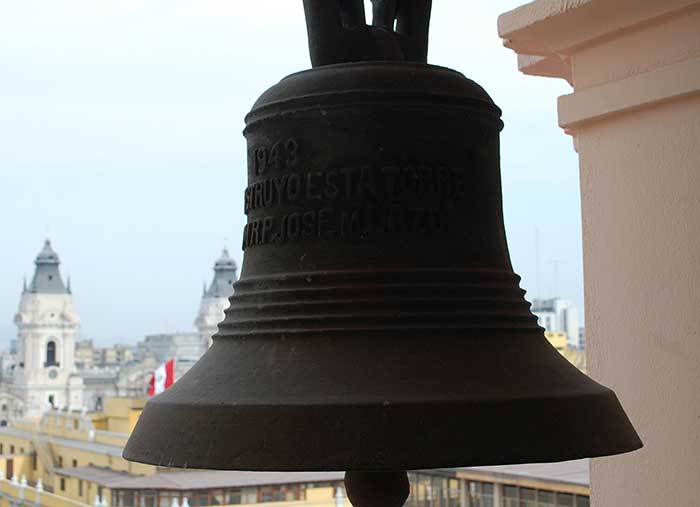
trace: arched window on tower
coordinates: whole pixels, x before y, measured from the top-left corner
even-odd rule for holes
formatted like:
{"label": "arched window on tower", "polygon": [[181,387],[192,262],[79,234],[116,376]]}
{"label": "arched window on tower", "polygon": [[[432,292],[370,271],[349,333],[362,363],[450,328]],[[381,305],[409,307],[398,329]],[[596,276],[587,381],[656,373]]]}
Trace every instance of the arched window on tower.
{"label": "arched window on tower", "polygon": [[56,361],[56,345],[55,341],[48,341],[46,348],[46,358],[45,367],[54,366],[60,366]]}

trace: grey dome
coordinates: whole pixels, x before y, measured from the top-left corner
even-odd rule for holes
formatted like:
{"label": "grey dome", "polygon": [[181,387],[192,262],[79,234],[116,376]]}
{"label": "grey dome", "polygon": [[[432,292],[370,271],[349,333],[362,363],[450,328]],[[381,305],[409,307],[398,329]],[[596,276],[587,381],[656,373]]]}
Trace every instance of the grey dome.
{"label": "grey dome", "polygon": [[230,297],[233,292],[232,284],[236,281],[237,271],[237,266],[233,258],[230,257],[228,250],[224,248],[220,257],[214,264],[214,277],[209,288],[205,290],[204,297]]}
{"label": "grey dome", "polygon": [[46,239],[42,249],[36,257],[35,262],[36,267],[34,275],[30,285],[25,290],[31,293],[62,294],[66,294],[70,293],[70,289],[65,285],[61,277],[59,269],[60,260],[57,253],[53,249],[50,240]]}

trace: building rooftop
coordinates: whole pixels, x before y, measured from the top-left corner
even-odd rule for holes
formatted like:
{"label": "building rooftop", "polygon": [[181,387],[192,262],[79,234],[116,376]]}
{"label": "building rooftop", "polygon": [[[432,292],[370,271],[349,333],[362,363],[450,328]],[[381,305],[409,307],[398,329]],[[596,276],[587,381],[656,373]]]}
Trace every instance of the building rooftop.
{"label": "building rooftop", "polygon": [[[51,443],[71,448],[84,450],[115,457],[121,457],[123,450],[121,446],[105,444],[91,441],[66,438],[50,435],[50,441]],[[22,438],[31,441],[42,434],[37,432],[31,432],[9,426],[7,427],[0,427],[0,435],[6,435]]]}
{"label": "building rooftop", "polygon": [[456,471],[468,474],[469,472],[486,473],[504,478],[519,478],[551,481],[588,486],[590,484],[589,471],[589,459],[582,459],[578,460],[568,461],[557,463],[542,463],[511,465],[488,466],[461,468]]}
{"label": "building rooftop", "polygon": [[343,481],[344,472],[259,472],[196,470],[188,470],[177,472],[164,472],[146,476],[138,476],[99,467],[88,466],[86,467],[64,468],[55,470],[57,474],[76,478],[91,481],[112,489],[167,490],[182,490],[232,488],[251,486],[314,482]]}
{"label": "building rooftop", "polygon": [[[172,472],[162,472],[151,475],[141,476],[99,467],[88,466],[56,469],[57,474],[90,481],[114,489],[125,489],[184,490],[229,488],[298,483],[332,482],[344,480],[344,472],[256,472],[205,470],[187,470]],[[445,471],[453,472],[460,476],[478,475],[481,480],[485,474],[504,481],[516,479],[544,480],[584,486],[589,485],[588,459],[556,463],[471,467]]]}
{"label": "building rooftop", "polygon": [[110,487],[114,483],[127,478],[132,478],[139,477],[122,471],[117,471],[112,469],[93,466],[87,466],[85,467],[59,468],[54,469],[55,473],[62,476],[71,477],[89,481],[103,486]]}
{"label": "building rooftop", "polygon": [[[89,481],[114,489],[137,489],[180,490],[231,488],[296,483],[334,482],[343,480],[344,472],[256,472],[201,470],[189,470],[161,472],[146,476],[136,475],[107,468],[92,466],[55,469],[57,474]],[[555,482],[576,487],[589,485],[589,460],[583,459],[558,463],[545,463],[491,466],[469,467],[437,471],[461,478],[484,481],[521,483],[529,481]],[[51,434],[50,441],[54,444],[89,451],[120,458],[123,448],[118,445],[111,445],[84,440],[63,438]],[[32,440],[39,434],[10,426],[0,428],[0,434]]]}

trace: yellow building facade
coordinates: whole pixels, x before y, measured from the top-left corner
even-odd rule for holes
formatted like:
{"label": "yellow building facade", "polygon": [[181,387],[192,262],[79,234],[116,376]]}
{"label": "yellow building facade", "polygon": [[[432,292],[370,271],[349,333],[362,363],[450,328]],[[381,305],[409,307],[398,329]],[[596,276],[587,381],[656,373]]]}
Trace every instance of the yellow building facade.
{"label": "yellow building facade", "polygon": [[[24,420],[0,429],[0,507],[205,507],[214,506],[261,507],[273,504],[277,507],[351,507],[344,490],[342,472],[298,472],[292,473],[180,470],[128,462],[121,457],[123,448],[141,413],[145,399],[113,398],[105,400],[104,411],[91,413],[50,410],[39,420]],[[410,472],[411,492],[406,507],[588,507],[587,463],[557,464],[566,469],[576,466],[577,479],[572,481],[571,469],[562,476],[570,479],[548,478],[552,471],[546,473],[523,466],[435,470]]]}
{"label": "yellow building facade", "polygon": [[553,332],[545,331],[545,336],[551,345],[555,347],[565,358],[580,370],[586,372],[586,360],[585,351],[569,346],[567,333],[562,332]]}

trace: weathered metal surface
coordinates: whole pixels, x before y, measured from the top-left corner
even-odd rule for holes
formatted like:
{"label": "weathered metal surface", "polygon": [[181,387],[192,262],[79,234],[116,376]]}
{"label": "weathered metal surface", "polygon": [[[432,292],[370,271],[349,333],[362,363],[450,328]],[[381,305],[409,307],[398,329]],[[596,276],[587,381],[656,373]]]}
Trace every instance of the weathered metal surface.
{"label": "weathered metal surface", "polygon": [[[177,384],[148,403],[124,453],[125,458],[165,466],[258,470],[343,470],[372,471],[563,460],[627,452],[642,445],[613,392],[582,375],[548,344],[530,311],[510,262],[503,224],[499,159],[500,112],[485,91],[456,71],[423,64],[427,46],[390,43],[403,40],[387,28],[393,18],[379,15],[378,27],[359,27],[374,40],[390,40],[362,47],[359,56],[372,61],[354,62],[359,55],[346,52],[345,42],[325,48],[325,41],[351,37],[342,22],[325,31],[330,16],[349,16],[336,2],[305,0],[314,69],[289,76],[263,94],[246,119],[249,185],[242,199],[248,222],[242,235],[244,258],[241,276],[211,349]],[[427,20],[412,19],[427,39]]]}

